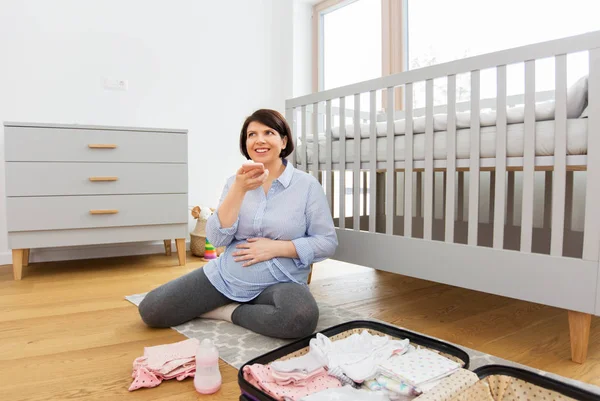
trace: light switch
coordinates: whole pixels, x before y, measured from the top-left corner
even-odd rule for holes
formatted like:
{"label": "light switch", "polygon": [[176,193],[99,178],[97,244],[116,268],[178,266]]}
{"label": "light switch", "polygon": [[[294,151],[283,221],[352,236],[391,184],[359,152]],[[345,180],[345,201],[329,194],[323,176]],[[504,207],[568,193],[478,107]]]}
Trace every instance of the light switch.
{"label": "light switch", "polygon": [[124,91],[128,90],[128,81],[124,79],[104,78],[103,83],[105,89],[112,90],[119,90]]}

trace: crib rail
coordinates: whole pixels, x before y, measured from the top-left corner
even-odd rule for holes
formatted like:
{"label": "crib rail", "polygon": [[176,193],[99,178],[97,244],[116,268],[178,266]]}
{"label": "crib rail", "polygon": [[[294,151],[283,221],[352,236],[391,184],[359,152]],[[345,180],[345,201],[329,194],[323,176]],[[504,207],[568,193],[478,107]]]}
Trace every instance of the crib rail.
{"label": "crib rail", "polygon": [[[413,215],[422,216],[422,239],[434,240],[436,193],[436,171],[443,171],[442,211],[444,242],[454,243],[457,222],[467,219],[467,245],[478,246],[481,203],[480,177],[483,172],[491,171],[489,217],[493,226],[491,248],[502,249],[505,245],[505,228],[514,218],[514,171],[521,171],[523,187],[521,200],[520,237],[519,252],[531,253],[534,228],[535,171],[546,170],[544,225],[551,229],[550,255],[563,256],[564,232],[568,224],[569,200],[570,171],[585,170],[585,222],[581,259],[598,262],[600,249],[600,130],[600,31],[586,34],[505,50],[374,79],[287,100],[286,115],[300,141],[291,157],[292,162],[303,161],[299,167],[312,173],[322,181],[332,213],[336,206],[339,212],[338,229],[377,231],[377,216],[385,214],[385,234],[411,237],[414,233]],[[567,155],[567,55],[583,51],[589,52],[587,143],[587,155]],[[550,94],[555,101],[554,156],[535,156],[536,129],[535,102],[536,60],[553,58],[555,65],[555,90]],[[524,152],[522,157],[507,157],[507,65],[524,64]],[[496,135],[495,158],[480,158],[481,127],[480,72],[489,69],[496,71]],[[457,159],[456,76],[469,73],[471,82],[469,152],[468,159]],[[439,78],[447,79],[447,104],[442,108],[447,111],[446,160],[434,159],[434,114],[440,110],[433,102],[433,81]],[[386,149],[384,162],[377,160],[378,118],[376,103],[379,92],[385,93]],[[415,160],[413,122],[418,115],[425,115],[424,160]],[[423,114],[413,109],[413,84],[425,82],[425,106]],[[346,221],[346,171],[352,173],[352,220]],[[366,160],[361,160],[361,129],[367,122],[368,138],[370,152]],[[346,117],[352,118],[354,157],[347,155]],[[394,227],[398,207],[397,186],[402,186],[403,227]],[[336,119],[339,123],[339,160],[334,162],[332,132]],[[325,131],[325,163],[319,162],[319,132]],[[365,228],[361,223],[361,195],[364,202],[368,199],[368,223]],[[403,138],[395,135],[395,120],[400,116],[406,121]],[[394,142],[404,140],[404,160],[396,161]],[[467,216],[463,215],[462,205],[465,187],[465,170],[468,174]],[[312,164],[308,163],[308,147],[307,138],[311,133],[313,143]],[[369,112],[361,111],[360,104],[363,94],[368,96]],[[398,88],[402,88],[402,111],[394,104],[401,98],[396,95]],[[340,196],[335,200],[333,195],[336,176]],[[346,97],[354,98],[352,108],[346,105]],[[397,171],[403,172],[403,182],[397,182]],[[416,195],[413,190],[414,176],[416,172]],[[334,100],[340,105],[332,108]],[[378,175],[385,172],[385,179]]]}

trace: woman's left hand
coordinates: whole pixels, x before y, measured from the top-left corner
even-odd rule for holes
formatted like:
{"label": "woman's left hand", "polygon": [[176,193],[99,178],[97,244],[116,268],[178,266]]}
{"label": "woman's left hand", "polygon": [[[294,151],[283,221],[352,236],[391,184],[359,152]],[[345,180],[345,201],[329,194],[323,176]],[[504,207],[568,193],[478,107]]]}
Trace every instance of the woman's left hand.
{"label": "woman's left hand", "polygon": [[274,258],[276,255],[275,249],[277,245],[277,241],[266,238],[249,238],[246,243],[242,243],[235,246],[239,250],[232,253],[236,262],[246,262],[242,264],[245,267]]}

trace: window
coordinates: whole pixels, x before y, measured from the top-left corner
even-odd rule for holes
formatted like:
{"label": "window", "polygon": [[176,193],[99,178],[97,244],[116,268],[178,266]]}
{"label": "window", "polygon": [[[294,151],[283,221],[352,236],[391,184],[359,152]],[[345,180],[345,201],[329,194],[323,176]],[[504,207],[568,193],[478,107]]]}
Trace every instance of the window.
{"label": "window", "polygon": [[[600,23],[594,12],[585,12],[595,9],[596,0],[578,0],[555,2],[540,0],[506,0],[499,2],[475,0],[407,0],[408,16],[408,68],[413,69],[482,54],[583,33],[600,29]],[[554,90],[554,59],[536,61],[536,92]],[[507,95],[524,94],[524,69],[521,64],[507,67]],[[568,57],[568,86],[587,73],[587,54],[573,54]],[[491,98],[496,96],[496,84],[495,71],[481,71],[481,98]],[[469,75],[457,76],[457,101],[468,101],[470,96]],[[445,79],[435,83],[435,104],[444,104],[446,100],[444,91]],[[425,107],[424,84],[415,84],[415,107]]]}
{"label": "window", "polygon": [[322,50],[323,57],[322,64],[323,78],[321,89],[325,90],[381,76],[381,0],[357,0],[323,15],[322,25],[323,29]]}
{"label": "window", "polygon": [[[556,2],[544,0],[507,0],[501,1],[459,0],[326,0],[314,6],[315,24],[313,34],[318,36],[313,53],[318,67],[312,70],[317,75],[313,90],[323,90],[389,74],[510,48],[579,34],[600,29],[600,22],[594,12],[597,0],[575,0]],[[554,61],[550,60],[536,60],[536,92],[554,90]],[[568,86],[587,73],[587,53],[570,55],[568,59]],[[522,64],[508,67],[507,95],[524,93],[524,70]],[[481,98],[490,98],[496,95],[495,71],[481,71]],[[470,96],[470,77],[465,74],[457,77],[457,101],[468,101]],[[414,107],[425,107],[425,83],[418,83],[414,85]],[[446,102],[445,79],[435,81],[435,105]],[[368,103],[361,98],[361,110],[368,110]],[[381,100],[378,96],[378,111],[381,107]]]}

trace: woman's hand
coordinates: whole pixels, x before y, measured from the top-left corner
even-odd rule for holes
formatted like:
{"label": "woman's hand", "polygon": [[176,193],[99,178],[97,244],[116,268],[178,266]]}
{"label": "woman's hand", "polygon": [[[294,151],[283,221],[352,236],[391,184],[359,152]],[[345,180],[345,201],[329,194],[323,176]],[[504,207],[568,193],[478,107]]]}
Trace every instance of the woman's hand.
{"label": "woman's hand", "polygon": [[232,253],[236,262],[246,262],[242,264],[245,267],[261,262],[269,260],[277,256],[276,252],[278,245],[278,241],[266,238],[249,238],[246,243],[242,243],[235,246],[239,250]]}
{"label": "woman's hand", "polygon": [[269,171],[263,167],[259,168],[258,167],[250,168],[246,165],[243,165],[236,173],[235,183],[234,184],[236,188],[244,193],[255,189],[261,186],[266,180],[269,174]]}
{"label": "woman's hand", "polygon": [[278,257],[297,258],[298,256],[296,249],[292,241],[280,240],[274,240],[267,238],[249,238],[246,243],[239,244],[235,247],[240,250],[232,253],[236,262],[247,262],[243,264],[244,268],[253,264],[269,260]]}

